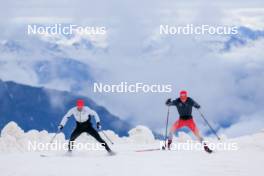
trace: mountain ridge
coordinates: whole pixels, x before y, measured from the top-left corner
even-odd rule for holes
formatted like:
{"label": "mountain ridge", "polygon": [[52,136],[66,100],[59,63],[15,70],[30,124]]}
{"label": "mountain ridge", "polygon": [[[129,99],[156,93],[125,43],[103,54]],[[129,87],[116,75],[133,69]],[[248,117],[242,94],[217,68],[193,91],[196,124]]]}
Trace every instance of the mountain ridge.
{"label": "mountain ridge", "polygon": [[[4,125],[10,121],[14,121],[27,131],[31,129],[44,130],[51,132],[55,132],[60,121],[63,116],[71,107],[75,106],[75,102],[77,98],[83,98],[88,106],[95,110],[99,115],[101,119],[102,123],[103,129],[109,129],[115,131],[118,135],[122,136],[126,136],[128,131],[132,126],[127,122],[112,114],[104,107],[96,104],[93,100],[86,96],[80,95],[65,91],[60,91],[52,89],[48,89],[43,87],[37,87],[21,84],[11,81],[4,81],[0,80],[0,116],[1,114],[0,123],[0,129],[2,129]],[[69,136],[75,124],[73,119],[70,119],[68,123],[65,128],[66,137],[70,137]]]}

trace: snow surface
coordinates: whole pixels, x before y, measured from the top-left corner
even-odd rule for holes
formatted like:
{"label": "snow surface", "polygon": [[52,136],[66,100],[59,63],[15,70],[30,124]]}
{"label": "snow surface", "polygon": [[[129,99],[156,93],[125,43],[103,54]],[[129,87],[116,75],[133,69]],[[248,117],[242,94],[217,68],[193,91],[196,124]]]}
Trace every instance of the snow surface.
{"label": "snow surface", "polygon": [[[159,148],[159,141],[155,140],[151,132],[147,127],[139,126],[129,131],[129,137],[120,138],[113,131],[104,131],[115,144],[110,147],[118,154],[114,156],[108,156],[105,151],[74,151],[71,156],[67,155],[62,151],[43,151],[29,152],[26,147],[28,141],[49,142],[54,134],[49,133],[46,131],[40,131],[32,130],[28,132],[24,132],[16,123],[10,122],[1,130],[0,145],[0,176],[29,176],[33,175],[48,176],[88,175],[99,176],[131,176],[137,175],[141,176],[154,175],[168,176],[172,175],[189,176],[205,176],[209,175],[216,176],[238,176],[262,175],[263,170],[262,166],[264,162],[264,131],[252,135],[231,139],[224,138],[225,142],[237,142],[239,150],[235,151],[217,151],[211,155],[203,151],[165,151],[135,152],[140,149]],[[177,142],[189,140],[190,136],[182,132],[179,137],[174,140]],[[80,142],[95,141],[89,136],[83,135],[76,141]],[[61,132],[56,138],[57,141],[66,142],[64,135]],[[46,154],[50,157],[40,157],[40,154]],[[207,140],[215,141],[212,138]]]}

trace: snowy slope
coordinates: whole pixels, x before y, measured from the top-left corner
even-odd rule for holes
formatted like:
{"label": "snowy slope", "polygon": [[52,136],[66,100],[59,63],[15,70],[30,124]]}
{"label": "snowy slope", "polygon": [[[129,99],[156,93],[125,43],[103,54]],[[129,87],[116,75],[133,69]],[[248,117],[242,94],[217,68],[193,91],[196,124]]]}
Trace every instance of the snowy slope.
{"label": "snowy slope", "polygon": [[[107,156],[105,151],[91,151],[87,152],[81,151],[75,151],[72,156],[66,156],[61,152],[49,152],[50,157],[39,157],[40,152],[23,152],[16,150],[14,146],[21,144],[21,140],[26,137],[28,139],[44,140],[51,136],[44,132],[33,131],[25,133],[14,124],[9,124],[9,127],[4,128],[1,134],[0,143],[0,149],[1,153],[0,162],[0,167],[1,175],[24,176],[38,175],[43,176],[56,176],[61,175],[66,176],[70,175],[119,176],[123,175],[130,176],[138,175],[142,176],[151,175],[159,175],[168,176],[172,175],[191,176],[205,176],[209,175],[218,176],[239,176],[261,175],[262,169],[264,146],[264,132],[234,139],[226,139],[226,141],[238,142],[239,151],[218,151],[212,154],[208,154],[203,151],[156,151],[139,153],[134,151],[141,148],[150,148],[157,147],[159,141],[153,141],[149,131],[146,127],[139,126],[131,131],[129,138],[120,138],[116,136],[111,132],[107,131],[107,133],[116,143],[113,147],[118,154],[115,156]],[[3,149],[4,144],[12,144],[13,150],[8,151]],[[81,136],[80,143],[85,137],[89,140],[86,136]],[[58,139],[63,140],[63,135],[60,135]]]}

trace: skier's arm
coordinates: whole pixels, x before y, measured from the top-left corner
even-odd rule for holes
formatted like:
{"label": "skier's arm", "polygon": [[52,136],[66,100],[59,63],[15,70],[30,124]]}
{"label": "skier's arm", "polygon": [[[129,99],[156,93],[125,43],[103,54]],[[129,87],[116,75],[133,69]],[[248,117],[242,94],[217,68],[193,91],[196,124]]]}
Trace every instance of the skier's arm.
{"label": "skier's arm", "polygon": [[97,113],[98,112],[96,112],[93,110],[91,110],[90,113],[91,116],[95,118],[96,123],[100,123],[100,119]]}
{"label": "skier's arm", "polygon": [[171,101],[171,99],[168,99],[165,104],[168,106],[171,106],[176,105],[176,100]]}
{"label": "skier's arm", "polygon": [[94,110],[90,110],[90,112],[89,116],[91,116],[95,118],[96,124],[97,129],[100,130],[101,128],[100,119],[98,115]]}
{"label": "skier's arm", "polygon": [[60,126],[64,127],[66,124],[68,120],[73,114],[73,110],[71,108],[64,116],[62,119],[61,124],[60,122]]}
{"label": "skier's arm", "polygon": [[202,108],[201,107],[197,102],[192,99],[191,98],[192,104],[192,106],[198,109]]}

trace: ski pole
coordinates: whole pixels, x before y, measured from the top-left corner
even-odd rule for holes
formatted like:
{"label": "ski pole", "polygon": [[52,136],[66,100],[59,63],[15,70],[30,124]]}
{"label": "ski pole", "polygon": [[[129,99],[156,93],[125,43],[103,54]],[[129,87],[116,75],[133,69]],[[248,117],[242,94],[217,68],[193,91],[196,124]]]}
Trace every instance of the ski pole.
{"label": "ski pole", "polygon": [[211,130],[217,138],[219,141],[220,139],[220,138],[217,134],[215,130],[214,130],[210,124],[204,116],[202,112],[198,109],[198,111],[203,119]]}
{"label": "ski pole", "polygon": [[163,148],[164,151],[166,147],[167,133],[168,128],[169,114],[170,106],[168,106],[168,108],[166,120],[166,126],[164,138],[164,142],[165,146]]}
{"label": "ski pole", "polygon": [[51,144],[55,138],[60,131],[59,128],[57,131],[50,141]]}
{"label": "ski pole", "polygon": [[101,131],[108,141],[113,145],[114,144],[110,138],[108,137],[104,131]]}

